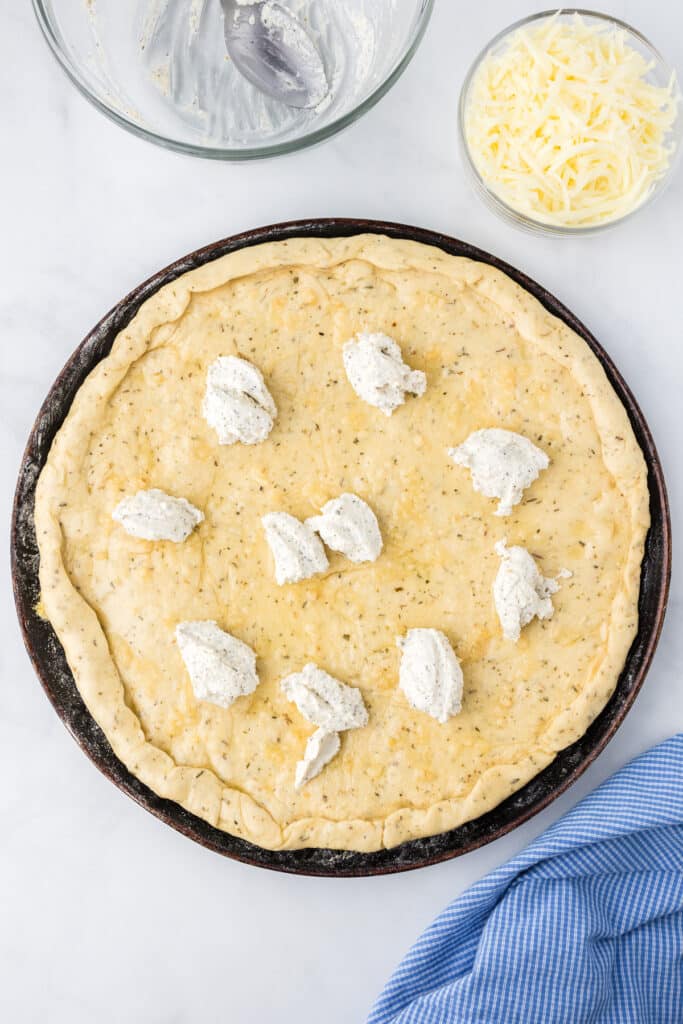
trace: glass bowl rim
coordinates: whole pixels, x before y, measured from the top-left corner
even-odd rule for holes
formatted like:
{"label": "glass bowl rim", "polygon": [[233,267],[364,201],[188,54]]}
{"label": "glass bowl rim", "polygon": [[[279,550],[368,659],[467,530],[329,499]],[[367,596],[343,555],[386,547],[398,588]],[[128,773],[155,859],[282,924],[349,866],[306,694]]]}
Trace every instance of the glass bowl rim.
{"label": "glass bowl rim", "polygon": [[225,147],[210,147],[180,141],[149,129],[120,113],[101,99],[87,84],[78,67],[68,56],[53,29],[47,9],[47,0],[32,0],[33,9],[44,38],[59,65],[83,97],[109,119],[136,136],[166,149],[208,159],[241,162],[293,153],[325,141],[358,120],[380,101],[400,78],[414,57],[430,22],[436,0],[421,0],[422,6],[415,26],[402,54],[382,81],[365,99],[331,122],[294,139],[262,146],[251,146],[240,149]]}
{"label": "glass bowl rim", "polygon": [[[465,115],[469,93],[473,79],[485,57],[509,36],[527,25],[557,16],[577,15],[618,28],[634,38],[648,51],[659,66],[675,76],[675,70],[648,38],[631,24],[613,15],[581,7],[562,7],[533,13],[512,23],[492,37],[477,55],[469,67],[461,88],[458,109],[458,128],[460,147],[465,164],[477,187],[492,208],[498,215],[520,227],[545,235],[571,237],[588,236],[610,229],[630,219],[658,198],[670,181],[681,153],[683,134],[683,111],[679,110],[672,131],[675,148],[671,162],[646,199],[633,209],[612,220],[593,225],[566,226],[547,223],[517,210],[508,204],[488,186],[475,164],[467,140],[465,125]],[[680,104],[681,94],[679,86],[678,93]]]}

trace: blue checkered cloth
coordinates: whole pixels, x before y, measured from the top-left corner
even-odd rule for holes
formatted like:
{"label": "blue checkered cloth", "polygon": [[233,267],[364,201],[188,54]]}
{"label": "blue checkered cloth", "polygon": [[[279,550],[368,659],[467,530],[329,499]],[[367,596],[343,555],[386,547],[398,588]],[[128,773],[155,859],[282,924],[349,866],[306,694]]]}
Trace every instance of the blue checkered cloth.
{"label": "blue checkered cloth", "polygon": [[393,976],[369,1017],[369,1024],[613,1024],[683,1024],[683,735],[676,736],[636,759],[597,789],[514,859],[474,885],[448,907],[418,941]]}

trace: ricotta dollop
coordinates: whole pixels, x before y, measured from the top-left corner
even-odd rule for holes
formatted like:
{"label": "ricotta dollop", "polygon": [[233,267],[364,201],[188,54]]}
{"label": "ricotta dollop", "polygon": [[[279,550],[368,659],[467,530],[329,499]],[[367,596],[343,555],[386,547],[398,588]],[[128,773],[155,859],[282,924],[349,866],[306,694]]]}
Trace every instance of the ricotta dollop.
{"label": "ricotta dollop", "polygon": [[341,744],[340,735],[336,732],[330,732],[320,728],[308,739],[303,759],[297,763],[295,774],[295,788],[299,789],[318,775],[323,769],[339,752]]}
{"label": "ricotta dollop", "polygon": [[175,629],[176,640],[190,677],[194,692],[198,700],[205,701],[227,708],[241,696],[251,694],[257,687],[259,680],[256,670],[256,655],[248,645],[220,629],[214,621],[181,622]]}
{"label": "ricotta dollop", "polygon": [[265,383],[261,371],[246,360],[233,356],[223,356],[214,361],[209,369],[203,407],[203,413],[207,423],[216,431],[220,445],[229,445],[240,442],[251,446],[265,441],[272,429],[277,413],[276,405]]}
{"label": "ricotta dollop", "polygon": [[470,469],[474,490],[489,498],[498,498],[500,502],[495,514],[499,516],[510,515],[514,506],[522,500],[524,490],[534,482],[542,471],[550,465],[546,454],[525,437],[517,433],[497,428],[477,430],[459,447],[448,449],[448,454],[456,464]]}
{"label": "ricotta dollop", "polygon": [[380,409],[385,415],[390,416],[405,400],[406,392],[420,397],[426,391],[426,375],[421,371],[412,370],[403,360],[400,348],[392,338],[380,333],[361,333],[343,346],[343,362],[348,379],[357,395],[369,404]]}
{"label": "ricotta dollop", "polygon": [[306,524],[319,535],[328,547],[343,554],[354,563],[375,562],[382,550],[383,542],[377,519],[369,505],[355,494],[346,493],[328,502],[323,507],[320,515],[306,519]]}
{"label": "ricotta dollop", "polygon": [[459,660],[446,636],[439,630],[427,628],[410,629],[404,638],[397,638],[397,645],[402,652],[399,676],[399,685],[412,707],[430,715],[443,725],[462,710],[463,675]]}
{"label": "ricotta dollop", "polygon": [[288,513],[279,512],[267,514],[261,520],[275,563],[275,576],[278,584],[282,585],[300,582],[326,570],[329,564],[322,542],[310,526]]}
{"label": "ricotta dollop", "polygon": [[320,773],[339,751],[341,743],[339,732],[365,726],[368,721],[368,713],[359,689],[346,685],[312,663],[308,663],[300,673],[295,673],[281,680],[281,689],[287,698],[296,704],[301,714],[319,729],[308,739],[303,759],[296,765],[295,784],[297,790]]}
{"label": "ricotta dollop", "polygon": [[365,726],[368,721],[368,713],[359,689],[346,685],[312,663],[308,663],[301,672],[292,674],[281,680],[281,689],[287,698],[296,704],[301,714],[310,722],[328,732],[336,732]]}
{"label": "ricotta dollop", "polygon": [[[503,539],[494,546],[502,561],[493,586],[495,606],[506,638],[515,642],[519,640],[522,629],[535,618],[542,620],[550,619],[555,611],[550,597],[560,589],[556,578],[546,578],[540,573],[532,556],[525,548],[518,546],[508,547]],[[559,574],[559,578],[569,578],[572,574],[564,568]]]}
{"label": "ricotta dollop", "polygon": [[118,504],[112,513],[112,518],[121,525],[130,536],[150,541],[168,540],[177,543],[185,541],[193,531],[204,519],[204,514],[185,499],[174,497],[158,489],[139,491],[136,495],[125,498]]}

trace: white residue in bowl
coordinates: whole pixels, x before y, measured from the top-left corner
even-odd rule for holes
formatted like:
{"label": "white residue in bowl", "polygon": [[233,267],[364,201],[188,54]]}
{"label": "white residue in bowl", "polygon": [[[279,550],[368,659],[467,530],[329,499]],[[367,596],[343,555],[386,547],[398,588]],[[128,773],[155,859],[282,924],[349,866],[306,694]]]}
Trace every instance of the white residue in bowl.
{"label": "white residue in bowl", "polygon": [[227,56],[223,28],[223,12],[220,0],[85,0],[89,17],[91,57],[89,62],[112,106],[159,134],[193,136],[199,144],[218,146],[246,146],[283,141],[303,135],[344,115],[364,100],[389,73],[404,35],[408,13],[394,0],[279,0],[302,21],[320,51],[330,90],[315,110],[297,110],[261,93],[240,74]]}

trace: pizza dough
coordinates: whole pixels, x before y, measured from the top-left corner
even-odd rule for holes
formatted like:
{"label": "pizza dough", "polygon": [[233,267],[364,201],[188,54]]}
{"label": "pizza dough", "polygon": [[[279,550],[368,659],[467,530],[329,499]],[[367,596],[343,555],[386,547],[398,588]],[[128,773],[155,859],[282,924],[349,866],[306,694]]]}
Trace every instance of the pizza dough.
{"label": "pizza dough", "polygon": [[[335,240],[297,239],[240,250],[184,275],[149,299],[80,389],[39,479],[36,506],[43,608],[66,652],[77,686],[117,755],[143,783],[219,828],[273,851],[315,846],[370,851],[450,829],[493,808],[549,764],[557,752],[580,737],[611,696],[637,629],[640,570],[649,519],[646,468],[626,413],[587,344],[496,269],[417,244],[368,235]],[[355,564],[332,550],[327,572],[297,584],[278,587],[260,517],[280,509],[305,520],[347,490],[367,501],[377,515],[385,546],[376,563]],[[370,724],[342,735],[340,752],[319,776],[297,791],[293,774],[314,728],[287,702],[278,681],[311,662],[362,692]],[[507,519],[495,518],[496,503],[475,492],[468,473],[448,460],[446,451],[485,426],[524,434],[552,460]],[[208,367],[226,354],[240,356],[260,368],[279,412],[272,431],[262,444],[221,446],[201,414]],[[212,620],[257,651],[260,686],[225,709],[197,700],[173,635],[178,622]],[[398,686],[400,653],[395,640],[414,627],[440,629],[458,652],[464,675],[463,711],[444,725],[412,708]],[[554,597],[555,617],[528,625],[517,645],[503,638],[491,591],[499,562],[493,546],[503,538],[529,549],[546,577],[566,567],[574,574]],[[356,396],[344,372],[342,346],[363,331],[386,333],[398,342],[407,364],[427,375],[427,390],[386,417]],[[111,518],[122,498],[153,488],[188,499],[206,518],[183,544],[136,540]]]}

